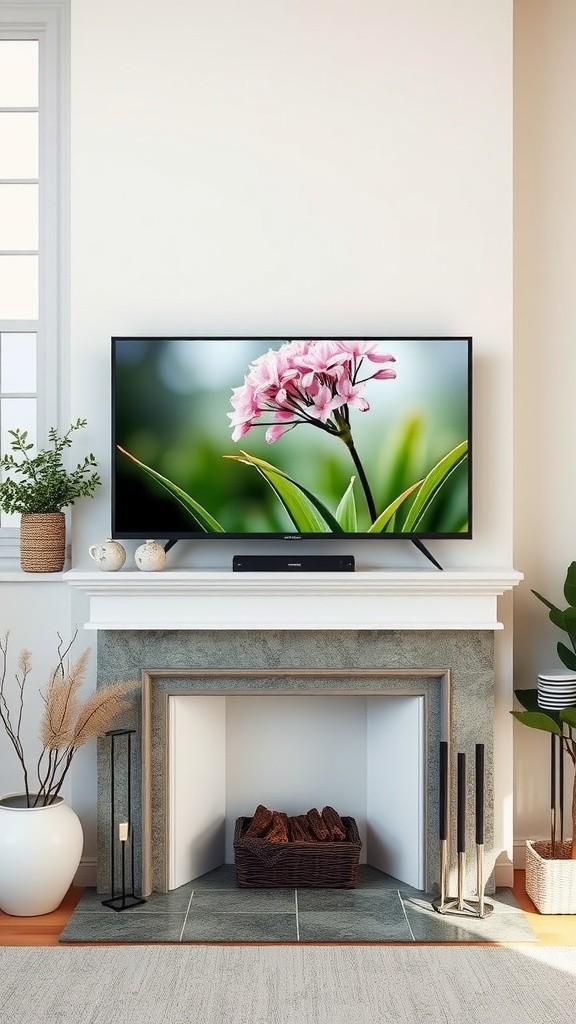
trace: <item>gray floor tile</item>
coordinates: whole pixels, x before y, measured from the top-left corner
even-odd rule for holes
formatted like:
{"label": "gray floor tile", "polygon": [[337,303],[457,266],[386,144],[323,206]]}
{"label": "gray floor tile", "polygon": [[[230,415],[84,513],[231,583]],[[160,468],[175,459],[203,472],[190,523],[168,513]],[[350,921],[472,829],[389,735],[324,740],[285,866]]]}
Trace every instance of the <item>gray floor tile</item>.
{"label": "gray floor tile", "polygon": [[205,890],[194,891],[190,906],[190,914],[194,914],[199,911],[211,911],[215,913],[240,914],[256,914],[265,913],[296,914],[295,890],[289,889],[221,890]]}
{"label": "gray floor tile", "polygon": [[206,911],[188,914],[182,938],[184,942],[205,941],[240,942],[267,942],[284,941],[295,942],[297,938],[296,921],[295,914],[262,913],[254,914],[244,914],[215,913]]}
{"label": "gray floor tile", "polygon": [[179,942],[186,914],[175,914],[139,913],[126,911],[118,913],[111,910],[103,913],[75,913],[60,936],[60,942]]}
{"label": "gray floor tile", "polygon": [[504,887],[497,887],[496,892],[486,897],[501,911],[512,910],[516,911],[520,909],[516,899],[511,889]]}
{"label": "gray floor tile", "polygon": [[237,888],[236,879],[236,870],[235,865],[223,864],[217,868],[203,875],[196,878],[189,884],[195,889],[207,888],[226,889]]}
{"label": "gray floor tile", "polygon": [[325,941],[330,942],[362,941],[410,942],[412,938],[411,931],[398,901],[398,912],[391,915],[387,914],[383,915],[376,911],[366,912],[357,911],[313,912],[303,912],[298,915],[300,941],[305,942]]}
{"label": "gray floor tile", "polygon": [[326,890],[320,891],[298,890],[298,916],[300,941],[410,941],[412,937],[400,897],[396,890]]}
{"label": "gray floor tile", "polygon": [[[166,893],[153,893],[147,898],[145,903],[132,908],[127,908],[119,913],[125,914],[144,913],[179,913],[183,914],[187,911],[191,896],[192,890],[189,886]],[[99,893],[93,888],[89,888],[84,891],[78,904],[78,911],[82,913],[95,913],[102,912],[115,914],[116,911],[103,907],[102,901],[109,898],[109,894]]]}
{"label": "gray floor tile", "polygon": [[[453,914],[440,914],[434,910],[429,899],[410,897],[403,899],[405,912],[416,941],[437,942],[455,942],[459,941],[478,942],[513,942],[517,941],[538,942],[537,937],[521,910],[515,910],[511,906],[501,910],[496,904],[493,914],[482,919],[473,916]],[[488,897],[486,902],[492,902]]]}
{"label": "gray floor tile", "polygon": [[404,883],[393,876],[385,873],[369,865],[359,865],[357,877],[357,888],[362,889],[366,888],[389,889],[411,888]]}
{"label": "gray floor tile", "polygon": [[321,890],[297,889],[298,912],[356,912],[365,913],[375,909],[382,914],[394,914],[397,910],[402,911],[402,904],[398,891],[394,889],[384,890],[369,889],[365,890]]}

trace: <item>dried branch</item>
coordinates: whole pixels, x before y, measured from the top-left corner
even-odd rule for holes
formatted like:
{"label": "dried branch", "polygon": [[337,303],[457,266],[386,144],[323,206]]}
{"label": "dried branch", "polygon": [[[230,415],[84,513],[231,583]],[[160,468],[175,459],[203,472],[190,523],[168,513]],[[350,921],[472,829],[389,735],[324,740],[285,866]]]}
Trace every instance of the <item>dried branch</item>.
{"label": "dried branch", "polygon": [[24,709],[26,684],[31,670],[31,655],[24,649],[20,654],[15,678],[18,695],[18,714],[15,726],[6,694],[6,684],[8,668],[8,632],[0,641],[0,721],[16,753],[22,769],[28,806],[46,805],[53,802],[58,795],[77,749],[91,739],[107,732],[119,716],[130,708],[128,694],[139,686],[139,680],[124,680],[101,687],[82,701],[78,694],[86,675],[90,653],[88,649],[69,667],[66,662],[76,635],[65,645],[58,633],[58,662],[50,676],[45,692],[41,695],[44,705],[39,732],[42,748],[36,767],[38,786],[34,799],[29,791],[27,762],[20,735]]}

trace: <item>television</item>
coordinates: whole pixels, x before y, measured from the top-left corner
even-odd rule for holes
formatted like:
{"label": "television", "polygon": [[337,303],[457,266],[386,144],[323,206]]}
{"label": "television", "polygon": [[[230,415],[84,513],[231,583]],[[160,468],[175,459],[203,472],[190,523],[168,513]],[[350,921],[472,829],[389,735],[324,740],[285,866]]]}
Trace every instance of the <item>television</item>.
{"label": "television", "polygon": [[409,540],[471,538],[472,499],[471,440],[472,417],[472,339],[468,337],[116,337],[112,337],[112,535],[117,538],[162,539],[170,545],[180,539],[327,539],[334,540],[403,538]]}

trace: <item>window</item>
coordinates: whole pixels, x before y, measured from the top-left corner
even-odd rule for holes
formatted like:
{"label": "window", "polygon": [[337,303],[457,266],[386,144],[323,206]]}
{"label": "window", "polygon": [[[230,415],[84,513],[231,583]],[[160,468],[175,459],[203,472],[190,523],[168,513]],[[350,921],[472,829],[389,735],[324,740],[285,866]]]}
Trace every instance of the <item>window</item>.
{"label": "window", "polygon": [[[3,452],[9,450],[9,429],[26,428],[32,440],[44,445],[49,427],[58,424],[64,371],[62,341],[67,335],[67,176],[67,44],[68,2],[7,3],[0,0],[0,447]],[[0,558],[16,558],[19,517],[0,514]]]}

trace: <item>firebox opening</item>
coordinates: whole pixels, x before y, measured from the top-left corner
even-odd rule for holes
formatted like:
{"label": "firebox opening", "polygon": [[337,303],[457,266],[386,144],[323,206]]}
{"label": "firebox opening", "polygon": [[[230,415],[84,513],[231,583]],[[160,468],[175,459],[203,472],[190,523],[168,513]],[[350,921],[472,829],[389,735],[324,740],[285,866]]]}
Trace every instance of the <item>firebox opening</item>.
{"label": "firebox opening", "polygon": [[426,886],[426,704],[424,695],[322,694],[297,693],[266,695],[170,695],[166,712],[166,888],[173,889],[225,863],[234,863],[233,836],[236,818],[252,815],[259,802],[295,815],[328,804],[356,819],[362,841],[361,863],[367,863],[420,889]]}

